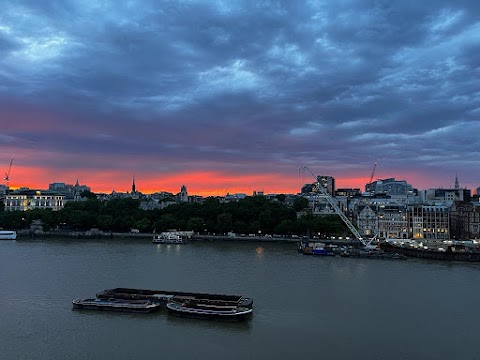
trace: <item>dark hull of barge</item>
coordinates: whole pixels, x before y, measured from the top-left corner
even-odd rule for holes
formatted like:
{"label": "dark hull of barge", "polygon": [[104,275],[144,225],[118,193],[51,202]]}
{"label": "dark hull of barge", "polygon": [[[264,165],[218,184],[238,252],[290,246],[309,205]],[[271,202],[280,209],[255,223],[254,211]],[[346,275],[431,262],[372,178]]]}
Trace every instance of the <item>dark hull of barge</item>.
{"label": "dark hull of barge", "polygon": [[442,251],[435,250],[431,249],[419,249],[415,248],[398,246],[387,243],[383,243],[379,245],[384,252],[389,252],[401,254],[410,257],[435,260],[452,261],[480,262],[480,252],[472,252],[468,251],[464,252]]}
{"label": "dark hull of barge", "polygon": [[341,257],[362,258],[370,259],[391,260],[407,260],[407,256],[403,254],[393,252],[381,251],[374,251],[366,250],[368,251],[358,250],[350,250],[346,251],[342,251],[340,254]]}
{"label": "dark hull of barge", "polygon": [[167,303],[167,309],[170,314],[179,317],[211,320],[231,322],[235,322],[244,321],[251,317],[253,311],[251,308],[235,307],[228,309],[214,309],[212,308],[206,309],[200,304],[192,305],[176,303],[176,302]]}
{"label": "dark hull of barge", "polygon": [[76,310],[89,310],[112,311],[118,312],[141,313],[150,313],[158,310],[160,306],[159,304],[155,304],[149,301],[139,300],[133,301],[118,299],[108,299],[88,298],[86,299],[77,299],[72,301],[73,309]]}
{"label": "dark hull of barge", "polygon": [[178,302],[189,301],[203,302],[213,304],[237,306],[237,307],[252,308],[253,304],[253,299],[237,295],[200,293],[190,292],[171,291],[159,290],[136,289],[128,288],[115,288],[105,290],[97,294],[97,298],[106,299],[144,300],[148,300],[154,303],[165,305],[172,301]]}

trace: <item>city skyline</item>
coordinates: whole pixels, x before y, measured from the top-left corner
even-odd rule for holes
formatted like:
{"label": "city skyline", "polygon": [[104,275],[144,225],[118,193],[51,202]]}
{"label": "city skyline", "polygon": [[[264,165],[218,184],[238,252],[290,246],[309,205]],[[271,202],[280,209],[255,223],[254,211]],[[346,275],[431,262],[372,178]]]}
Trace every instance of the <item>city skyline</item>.
{"label": "city skyline", "polygon": [[375,162],[379,163],[374,178],[401,178],[419,189],[452,187],[457,175],[461,186],[474,190],[480,186],[478,173],[480,94],[479,82],[480,4],[474,0],[417,2],[391,1],[292,2],[199,0],[166,2],[134,1],[126,3],[71,0],[60,2],[6,1],[0,15],[0,140],[0,169],[3,174],[14,157],[9,183],[11,187],[45,188],[54,181],[87,183],[94,192],[127,191],[133,175],[141,192],[160,190],[175,192],[185,183],[190,193],[212,195],[262,190],[266,193],[296,193],[301,186],[298,169],[305,164],[319,175],[334,176],[337,187],[365,188]]}
{"label": "city skyline", "polygon": [[[10,186],[10,190],[17,190],[23,188],[42,190],[48,189],[51,185],[60,184],[64,184],[67,186],[76,186],[73,184],[78,183],[80,187],[86,186],[90,188],[93,193],[110,193],[114,192],[121,193],[126,193],[131,192],[134,184],[137,193],[150,194],[160,192],[169,192],[175,194],[179,193],[181,187],[185,186],[189,189],[188,183],[182,183],[181,185],[173,184],[165,185],[164,188],[156,186],[145,189],[139,187],[138,179],[132,177],[129,184],[125,183],[121,187],[104,190],[101,188],[95,188],[88,184],[88,180],[82,181],[76,180],[71,182],[59,179],[53,181],[49,181],[48,185],[32,186]],[[236,190],[225,190],[217,189],[212,191],[199,189],[192,191],[188,189],[189,195],[210,196],[222,196],[228,194],[233,194],[244,193],[247,195],[260,192],[267,194],[297,194],[301,192],[301,188],[307,184],[313,184],[314,180],[310,174],[304,174],[299,176],[299,187],[289,191],[269,191],[259,187]],[[461,185],[458,181],[458,177],[456,177],[453,182],[447,186],[432,187],[426,188],[417,187],[406,180],[406,182],[414,188],[421,191],[431,189],[452,189],[457,187],[460,189],[466,189],[471,190],[472,194],[479,194],[478,190],[480,187],[470,188]],[[365,192],[365,187],[368,183],[358,186],[344,186],[342,181],[338,186],[338,181],[333,177],[335,184],[335,189],[358,188],[361,192]],[[374,177],[372,183],[381,180],[386,180],[391,178],[386,177],[382,178]],[[398,181],[405,181],[405,179],[393,178]]]}

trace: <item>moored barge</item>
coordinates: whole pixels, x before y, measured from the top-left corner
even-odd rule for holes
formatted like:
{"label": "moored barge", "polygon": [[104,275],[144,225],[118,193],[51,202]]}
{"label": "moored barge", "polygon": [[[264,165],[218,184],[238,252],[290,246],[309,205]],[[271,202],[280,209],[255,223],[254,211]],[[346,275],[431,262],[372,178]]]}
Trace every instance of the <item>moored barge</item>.
{"label": "moored barge", "polygon": [[97,298],[108,299],[143,300],[147,300],[164,305],[172,301],[178,302],[191,301],[228,306],[235,306],[239,307],[252,308],[253,304],[253,299],[238,295],[218,294],[188,292],[157,290],[122,288],[114,288],[105,290],[97,294]]}
{"label": "moored barge", "polygon": [[229,321],[242,321],[248,318],[253,312],[252,308],[241,307],[198,302],[186,302],[182,303],[176,302],[170,302],[166,305],[169,313],[176,316],[183,317],[214,320]]}
{"label": "moored barge", "polygon": [[154,303],[147,300],[135,300],[113,299],[89,298],[85,298],[83,299],[76,299],[72,301],[73,309],[101,310],[112,311],[126,312],[149,313],[158,310],[162,304]]}
{"label": "moored barge", "polygon": [[449,245],[444,247],[437,244],[436,245],[424,246],[419,244],[406,242],[404,243],[398,243],[384,242],[380,244],[381,249],[387,252],[395,253],[404,255],[408,257],[412,257],[435,260],[458,261],[475,262],[480,262],[480,251],[475,247],[466,246],[463,244]]}
{"label": "moored barge", "polygon": [[407,256],[399,253],[389,252],[381,250],[377,250],[367,249],[368,250],[360,249],[350,249],[346,250],[342,250],[340,253],[340,257],[361,258],[373,259],[396,260],[407,260]]}
{"label": "moored barge", "polygon": [[364,248],[344,247],[346,246],[339,247],[335,245],[331,245],[329,246],[321,242],[300,242],[298,249],[301,252],[306,255],[333,256],[338,255],[342,257],[361,258],[395,260],[407,260],[406,256],[401,254],[384,251],[376,247],[374,248]]}

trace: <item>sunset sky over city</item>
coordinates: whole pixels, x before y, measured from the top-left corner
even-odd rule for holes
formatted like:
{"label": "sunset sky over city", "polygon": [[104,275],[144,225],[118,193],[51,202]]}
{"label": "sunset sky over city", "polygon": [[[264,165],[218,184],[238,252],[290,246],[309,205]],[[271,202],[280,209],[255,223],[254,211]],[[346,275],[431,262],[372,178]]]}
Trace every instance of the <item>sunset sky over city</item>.
{"label": "sunset sky over city", "polygon": [[169,191],[176,193],[185,184],[190,194],[213,195],[261,190],[267,193],[295,193],[312,178],[299,174],[299,168],[306,164],[315,174],[334,176],[337,187],[357,187],[363,189],[370,177],[374,163],[378,163],[374,178],[405,180],[416,188],[453,187],[456,175],[461,186],[474,190],[480,186],[479,170],[480,138],[480,2],[476,0],[387,1],[367,0],[309,1],[246,1],[224,0],[132,1],[67,0],[63,1],[3,0],[0,15],[0,172],[5,173],[13,157],[9,186],[46,189],[53,182],[88,184],[94,192],[129,191],[134,176],[139,192]]}

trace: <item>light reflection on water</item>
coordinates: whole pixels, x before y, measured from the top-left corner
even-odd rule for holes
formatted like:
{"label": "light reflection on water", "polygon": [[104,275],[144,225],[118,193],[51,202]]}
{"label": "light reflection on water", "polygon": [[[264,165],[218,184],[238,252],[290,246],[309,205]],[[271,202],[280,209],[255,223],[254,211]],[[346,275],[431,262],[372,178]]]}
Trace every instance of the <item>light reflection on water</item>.
{"label": "light reflection on water", "polygon": [[179,253],[185,245],[175,244],[154,244],[154,245],[156,248],[157,252],[161,253],[165,253],[175,252]]}

